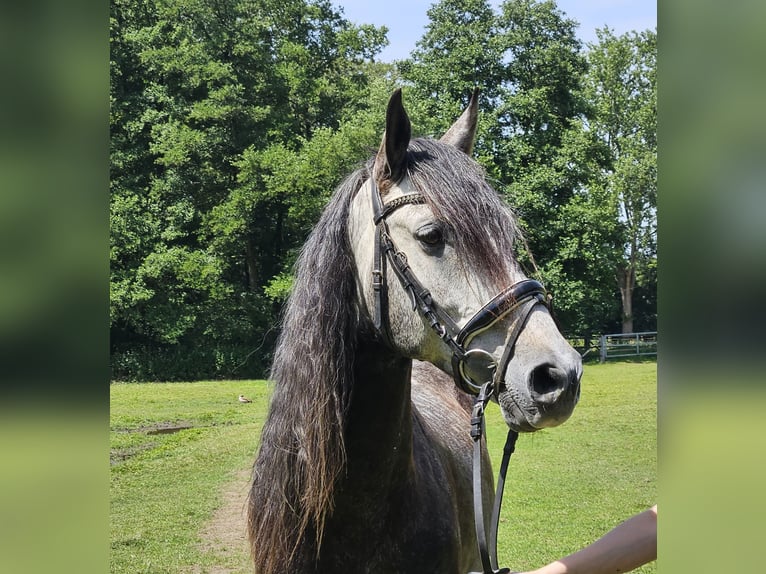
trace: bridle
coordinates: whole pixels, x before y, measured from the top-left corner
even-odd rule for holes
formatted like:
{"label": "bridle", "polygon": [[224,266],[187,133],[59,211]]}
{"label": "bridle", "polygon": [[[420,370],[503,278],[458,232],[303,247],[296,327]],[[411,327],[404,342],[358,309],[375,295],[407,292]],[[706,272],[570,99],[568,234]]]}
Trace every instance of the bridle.
{"label": "bridle", "polygon": [[[373,176],[370,181],[375,232],[372,282],[374,303],[373,320],[376,330],[388,345],[392,347],[387,321],[386,262],[390,264],[403,287],[410,297],[413,309],[418,311],[452,352],[452,367],[454,379],[458,387],[475,398],[471,422],[471,436],[474,442],[473,482],[475,525],[484,574],[503,574],[511,571],[506,568],[498,569],[496,544],[499,517],[508,463],[514,450],[518,432],[509,429],[500,470],[488,536],[484,525],[481,483],[481,445],[485,433],[484,412],[486,406],[497,392],[513,354],[516,342],[534,307],[539,304],[547,305],[546,293],[542,284],[532,279],[526,279],[513,284],[494,297],[470,318],[462,328],[434,301],[430,293],[417,278],[408,263],[406,255],[397,248],[389,233],[386,218],[397,209],[405,205],[426,204],[425,196],[420,193],[406,194],[384,204]],[[503,354],[499,362],[488,351],[479,348],[467,349],[472,339],[480,333],[492,327],[512,313],[516,313],[516,319],[506,338]]]}

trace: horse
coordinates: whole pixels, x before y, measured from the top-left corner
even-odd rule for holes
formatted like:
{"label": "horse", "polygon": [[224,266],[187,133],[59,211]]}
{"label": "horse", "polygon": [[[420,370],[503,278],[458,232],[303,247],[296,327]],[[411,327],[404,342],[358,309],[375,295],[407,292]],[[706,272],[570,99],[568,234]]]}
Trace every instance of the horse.
{"label": "horse", "polygon": [[[484,171],[471,157],[478,117],[478,90],[463,113],[441,139],[412,138],[410,121],[398,89],[389,99],[380,149],[338,186],[296,260],[293,289],[286,305],[271,371],[274,388],[255,463],[248,500],[248,532],[255,572],[262,574],[291,572],[422,573],[462,574],[481,568],[472,510],[471,397],[487,378],[497,381],[491,393],[510,429],[525,433],[561,424],[570,416],[580,396],[581,358],[561,335],[545,303],[541,284],[526,278],[513,253],[519,230],[513,212],[487,182]],[[482,477],[483,493],[492,491],[492,476]],[[484,509],[492,505],[492,495],[481,495]],[[480,454],[484,467],[490,467],[485,446]]]}

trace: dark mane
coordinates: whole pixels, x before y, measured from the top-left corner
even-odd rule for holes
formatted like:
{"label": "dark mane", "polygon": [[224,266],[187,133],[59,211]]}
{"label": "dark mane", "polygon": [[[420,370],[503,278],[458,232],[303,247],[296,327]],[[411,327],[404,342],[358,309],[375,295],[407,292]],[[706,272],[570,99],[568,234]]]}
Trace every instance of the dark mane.
{"label": "dark mane", "polygon": [[253,473],[254,480],[249,499],[248,526],[256,572],[270,573],[288,571],[288,565],[315,557],[321,540],[325,518],[332,508],[335,482],[345,465],[344,420],[351,391],[358,316],[355,306],[355,269],[348,240],[347,223],[351,200],[366,178],[366,170],[358,170],[343,182],[334,195],[304,246],[296,264],[294,287],[287,305],[271,371],[271,377],[275,384],[270,411],[261,436],[261,442]]}
{"label": "dark mane", "polygon": [[[372,172],[372,160],[341,183],[303,248],[295,269],[295,282],[286,310],[271,372],[275,388],[253,473],[254,478],[249,500],[248,526],[256,572],[263,574],[310,569],[320,547],[326,518],[332,513],[334,489],[345,468],[344,428],[353,386],[353,366],[361,328],[369,324],[356,305],[355,265],[348,240],[347,225],[352,198]],[[469,265],[501,287],[508,283],[516,228],[512,213],[485,180],[483,170],[465,154],[447,145],[429,139],[413,139],[409,146],[407,171],[414,185],[425,195],[436,216],[449,226],[457,251],[471,254]]]}

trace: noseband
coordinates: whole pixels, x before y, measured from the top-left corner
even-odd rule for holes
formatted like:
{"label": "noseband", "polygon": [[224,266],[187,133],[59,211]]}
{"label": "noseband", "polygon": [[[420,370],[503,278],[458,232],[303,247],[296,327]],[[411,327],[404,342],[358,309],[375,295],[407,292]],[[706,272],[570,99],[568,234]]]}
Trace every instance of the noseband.
{"label": "noseband", "polygon": [[[390,264],[411,301],[413,310],[417,310],[452,351],[452,367],[454,380],[460,389],[475,397],[471,423],[471,435],[474,441],[473,483],[475,523],[484,574],[498,574],[510,572],[507,568],[497,569],[496,544],[498,523],[508,462],[513,451],[518,433],[509,429],[496,490],[488,542],[484,524],[481,485],[481,440],[484,434],[484,409],[493,396],[497,394],[518,338],[536,304],[547,305],[545,288],[538,281],[526,279],[513,284],[494,297],[473,315],[462,328],[434,301],[430,293],[417,278],[408,263],[406,255],[395,246],[385,219],[399,207],[426,203],[424,195],[417,193],[403,195],[385,204],[372,177],[370,181],[375,233],[373,266],[374,326],[389,346],[393,347],[387,325],[386,263]],[[506,338],[503,354],[499,362],[488,351],[479,348],[467,349],[473,338],[516,311],[517,317]]]}

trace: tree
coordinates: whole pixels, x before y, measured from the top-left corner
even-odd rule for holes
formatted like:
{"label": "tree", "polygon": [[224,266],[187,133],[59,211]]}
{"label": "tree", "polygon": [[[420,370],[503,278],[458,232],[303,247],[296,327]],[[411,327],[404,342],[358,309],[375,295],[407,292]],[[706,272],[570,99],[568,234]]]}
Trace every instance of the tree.
{"label": "tree", "polygon": [[604,330],[615,313],[615,292],[609,271],[615,259],[615,232],[616,214],[606,199],[601,174],[607,158],[603,145],[587,127],[591,109],[583,91],[583,81],[587,66],[576,31],[576,22],[566,17],[552,1],[508,0],[501,5],[497,28],[504,56],[501,90],[495,111],[496,136],[494,140],[493,172],[505,186],[505,194],[520,216],[528,245],[520,254],[532,271],[536,269],[553,296],[557,314],[564,332],[583,337],[587,348],[593,334]]}
{"label": "tree", "polygon": [[[336,129],[347,112],[367,108],[367,64],[385,42],[384,29],[350,24],[326,0],[153,0],[111,0],[111,335],[114,372],[121,376],[175,378],[231,375],[276,322],[277,309],[263,290],[284,267],[284,258],[300,237],[290,236],[291,218],[300,218],[301,202],[288,190],[269,179],[284,158],[294,158],[315,134]],[[237,374],[262,375],[268,362],[268,351]]]}
{"label": "tree", "polygon": [[[487,0],[443,0],[432,5],[428,11],[429,21],[424,34],[410,58],[398,63],[398,68],[404,80],[410,84],[411,88],[408,94],[408,107],[417,133],[438,137],[444,133],[465,108],[474,87],[480,87],[482,91],[480,106],[483,111],[488,112],[498,85],[502,55],[498,49],[495,31],[495,15]],[[481,125],[477,137],[480,142],[483,138]]]}
{"label": "tree", "polygon": [[449,126],[475,85],[481,88],[479,131],[474,153],[492,180],[518,212],[528,242],[519,246],[519,257],[535,272],[531,252],[539,263],[537,271],[554,295],[558,315],[567,333],[589,336],[604,329],[616,312],[615,291],[611,273],[616,260],[615,241],[616,213],[606,197],[602,175],[607,156],[604,146],[586,126],[590,109],[581,88],[587,64],[575,32],[576,23],[563,15],[552,1],[507,0],[496,14],[485,0],[462,2],[443,0],[429,10],[430,22],[411,59],[398,64],[403,76],[412,84],[414,124],[424,126],[426,132],[436,136]]}
{"label": "tree", "polygon": [[615,272],[621,295],[622,311],[622,332],[629,333],[634,331],[634,296],[637,285],[644,293],[644,299],[651,310],[642,310],[647,320],[654,319],[654,324],[643,324],[644,329],[656,328],[656,196],[657,192],[656,87],[656,35],[655,31],[631,32],[617,37],[607,28],[597,30],[598,43],[590,46],[588,57],[590,69],[587,79],[587,94],[596,111],[589,126],[608,147],[610,159],[605,175],[608,189],[619,215],[619,226],[621,253]]}
{"label": "tree", "polygon": [[254,245],[252,262],[247,265],[248,280],[252,289],[265,289],[270,299],[278,303],[284,300],[291,284],[291,272],[297,253],[342,177],[349,173],[378,146],[380,138],[380,110],[384,108],[394,86],[393,80],[387,77],[387,69],[383,67],[377,70],[370,68],[370,85],[360,92],[369,105],[368,109],[347,108],[337,128],[326,126],[315,129],[310,139],[299,138],[294,149],[281,143],[272,145],[263,150],[247,148],[237,163],[239,184],[226,200],[212,210],[210,219],[211,245],[223,252],[235,251],[238,244]]}

